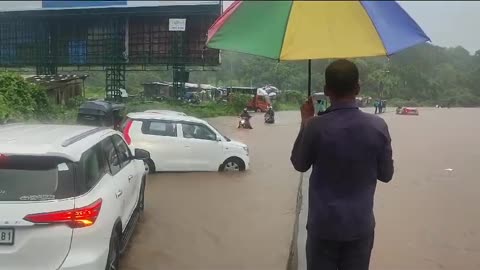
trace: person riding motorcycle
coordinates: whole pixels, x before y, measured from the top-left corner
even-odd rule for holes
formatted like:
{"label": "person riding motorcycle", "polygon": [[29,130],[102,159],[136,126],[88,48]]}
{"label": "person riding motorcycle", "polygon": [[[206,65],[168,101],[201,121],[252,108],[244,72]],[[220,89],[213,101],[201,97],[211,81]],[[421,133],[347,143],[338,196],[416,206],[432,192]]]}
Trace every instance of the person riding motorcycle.
{"label": "person riding motorcycle", "polygon": [[249,118],[251,117],[247,110],[247,108],[244,108],[241,114],[240,115],[241,118]]}
{"label": "person riding motorcycle", "polygon": [[270,107],[269,105],[268,109],[265,114],[264,119],[265,117],[265,122],[272,123],[274,123],[274,114],[275,114],[271,105]]}
{"label": "person riding motorcycle", "polygon": [[[252,127],[250,123],[250,121],[251,115],[248,113],[247,108],[246,109],[245,107],[240,115],[241,120],[245,120],[244,128],[245,126],[245,128],[252,129]],[[241,124],[242,123],[239,123],[239,128]]]}

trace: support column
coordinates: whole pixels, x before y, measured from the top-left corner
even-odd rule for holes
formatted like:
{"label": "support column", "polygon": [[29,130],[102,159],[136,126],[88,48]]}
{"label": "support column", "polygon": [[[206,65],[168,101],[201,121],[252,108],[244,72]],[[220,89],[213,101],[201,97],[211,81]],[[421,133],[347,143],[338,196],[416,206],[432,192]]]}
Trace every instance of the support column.
{"label": "support column", "polygon": [[186,69],[185,65],[175,65],[173,68],[173,87],[177,98],[180,97],[184,97],[185,93],[185,83],[188,82],[189,78],[189,74],[186,70]]}
{"label": "support column", "polygon": [[122,102],[121,89],[126,90],[126,75],[127,45],[126,39],[129,39],[126,35],[128,27],[128,19],[125,17],[120,17],[112,20],[110,28],[111,37],[109,41],[110,49],[108,58],[110,64],[106,66],[105,70],[106,72],[106,84],[105,82],[106,99],[113,101]]}
{"label": "support column", "polygon": [[106,93],[106,100],[122,101],[121,93],[120,89],[126,89],[125,83],[126,81],[126,64],[117,64],[106,67],[106,89],[105,87]]}

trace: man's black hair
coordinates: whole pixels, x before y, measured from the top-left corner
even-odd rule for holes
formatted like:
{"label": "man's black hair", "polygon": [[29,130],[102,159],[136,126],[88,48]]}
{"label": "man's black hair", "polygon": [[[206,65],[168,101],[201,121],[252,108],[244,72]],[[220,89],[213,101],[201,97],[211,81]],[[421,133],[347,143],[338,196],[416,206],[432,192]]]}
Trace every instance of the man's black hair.
{"label": "man's black hair", "polygon": [[348,60],[344,59],[340,59],[333,62],[326,68],[325,73],[325,78],[326,86],[332,94],[338,97],[344,97],[353,94],[358,86],[359,82],[359,73],[358,69],[354,63]]}

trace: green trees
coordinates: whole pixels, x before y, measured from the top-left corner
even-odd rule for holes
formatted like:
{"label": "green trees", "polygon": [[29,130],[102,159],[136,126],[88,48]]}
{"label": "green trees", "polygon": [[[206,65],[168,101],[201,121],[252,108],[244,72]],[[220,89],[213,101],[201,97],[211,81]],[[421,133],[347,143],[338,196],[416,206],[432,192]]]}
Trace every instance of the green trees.
{"label": "green trees", "polygon": [[19,120],[38,119],[44,118],[51,108],[50,106],[45,92],[38,87],[25,81],[21,76],[11,73],[0,73],[0,122],[4,122],[11,119]]}
{"label": "green trees", "polygon": [[[432,105],[449,103],[453,106],[480,106],[480,50],[471,56],[463,47],[446,48],[425,44],[407,50],[391,57],[363,58],[354,60],[361,71],[361,84],[363,94],[371,96],[375,98],[380,97],[394,100],[401,105]],[[307,66],[306,61],[289,62],[279,62],[274,60],[229,52],[222,52],[223,63],[217,74],[223,82],[234,81],[239,84],[261,86],[267,84],[272,84],[283,90],[296,90],[306,94],[307,82]],[[324,82],[323,74],[326,67],[331,60],[315,60],[312,67],[312,84],[314,91],[322,91]]]}
{"label": "green trees", "polygon": [[[361,73],[360,77],[363,94],[376,98],[381,96],[388,99],[394,100],[401,105],[432,105],[450,102],[452,106],[480,106],[480,50],[472,55],[462,47],[447,48],[426,44],[411,48],[395,55],[391,56],[389,60],[385,57],[354,59]],[[294,90],[306,95],[307,83],[307,61],[279,62],[275,60],[243,54],[223,51],[221,66],[217,67],[217,71],[199,72],[191,72],[190,81],[198,83],[207,83],[219,86],[255,86],[259,87],[268,84],[272,84],[282,90]],[[127,81],[129,89],[135,89],[141,91],[141,82],[153,80],[164,80],[171,81],[171,71],[163,72],[130,73]],[[314,91],[322,91],[324,83],[324,71],[330,60],[315,60],[312,64],[312,86]],[[90,77],[86,82],[91,86],[104,87],[103,73],[97,73]],[[97,81],[95,77],[102,78]]]}

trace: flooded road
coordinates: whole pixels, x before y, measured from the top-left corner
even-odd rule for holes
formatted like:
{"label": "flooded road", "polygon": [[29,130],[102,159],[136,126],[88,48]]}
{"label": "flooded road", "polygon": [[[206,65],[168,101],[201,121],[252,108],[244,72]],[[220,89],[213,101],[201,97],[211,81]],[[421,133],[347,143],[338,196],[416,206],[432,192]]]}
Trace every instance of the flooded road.
{"label": "flooded road", "polygon": [[480,115],[480,109],[432,109],[421,109],[419,117],[399,116],[385,113],[384,117],[390,126],[394,153],[396,172],[391,183],[378,185],[376,200],[376,210],[377,226],[372,269],[377,270],[390,269],[394,270],[407,269],[430,270],[451,269],[480,270],[480,153],[479,149],[480,125],[476,124]]}
{"label": "flooded road", "polygon": [[299,113],[279,112],[276,125],[267,126],[263,124],[263,114],[254,114],[252,120],[253,130],[236,129],[238,120],[230,117],[216,118],[210,121],[217,129],[230,138],[248,144],[250,149],[251,165],[250,171],[236,174],[206,173],[155,174],[148,181],[146,192],[146,207],[142,222],[138,227],[122,262],[123,269],[188,270],[231,270],[249,269],[276,270],[286,268],[293,232],[299,173],[295,172],[289,161],[291,146],[297,134],[299,126]]}
{"label": "flooded road", "polygon": [[[148,181],[145,214],[122,262],[125,269],[194,270],[214,269],[277,270],[286,268],[295,215],[295,206],[299,175],[292,167],[289,161],[291,147],[298,131],[298,112],[279,112],[277,125],[265,126],[261,115],[254,115],[254,130],[236,130],[237,119],[227,118],[217,118],[211,121],[216,127],[226,135],[249,144],[251,155],[251,170],[243,174],[198,173],[172,174],[156,174]],[[389,113],[382,115],[389,124],[393,143],[396,172],[391,184],[378,184],[376,200],[376,239],[371,266],[372,270],[432,270],[449,269],[480,270],[480,179],[478,171],[480,158],[478,143],[480,136],[480,125],[475,124],[480,115],[480,109],[432,109],[420,109],[420,116],[399,116]]]}

